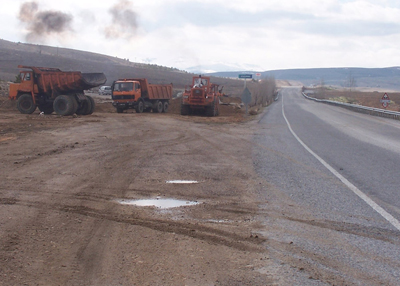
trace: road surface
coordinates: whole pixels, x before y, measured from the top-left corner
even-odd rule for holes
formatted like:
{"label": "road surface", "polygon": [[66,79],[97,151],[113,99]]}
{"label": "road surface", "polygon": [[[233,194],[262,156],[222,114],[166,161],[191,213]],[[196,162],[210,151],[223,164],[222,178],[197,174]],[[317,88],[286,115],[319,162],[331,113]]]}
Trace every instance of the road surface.
{"label": "road surface", "polygon": [[[393,120],[356,113],[348,110],[307,100],[301,95],[300,88],[283,88],[279,98],[259,122],[260,131],[256,135],[255,141],[257,146],[253,152],[255,167],[258,173],[268,181],[265,191],[260,193],[260,198],[275,202],[273,207],[270,202],[263,205],[264,211],[260,219],[265,219],[265,230],[263,234],[270,239],[268,248],[275,257],[310,274],[310,280],[334,284],[353,285],[398,285],[400,278],[400,201],[399,194],[400,178],[398,169],[400,161],[400,122]],[[276,202],[277,194],[286,194],[286,200],[280,203]]]}

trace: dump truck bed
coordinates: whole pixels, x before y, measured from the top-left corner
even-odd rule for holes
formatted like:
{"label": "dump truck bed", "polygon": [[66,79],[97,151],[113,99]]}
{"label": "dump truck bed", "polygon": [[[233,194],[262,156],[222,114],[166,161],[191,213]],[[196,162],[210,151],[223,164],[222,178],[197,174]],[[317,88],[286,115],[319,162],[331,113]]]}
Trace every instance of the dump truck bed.
{"label": "dump truck bed", "polygon": [[172,97],[172,85],[161,85],[149,84],[148,89],[148,98],[151,99],[171,99]]}
{"label": "dump truck bed", "polygon": [[65,72],[58,69],[48,68],[33,67],[23,66],[18,66],[21,68],[28,68],[33,70],[36,76],[35,81],[38,87],[39,91],[46,94],[55,95],[66,93],[80,92],[91,88],[96,87],[105,83],[107,79],[103,73],[83,73],[76,71]]}

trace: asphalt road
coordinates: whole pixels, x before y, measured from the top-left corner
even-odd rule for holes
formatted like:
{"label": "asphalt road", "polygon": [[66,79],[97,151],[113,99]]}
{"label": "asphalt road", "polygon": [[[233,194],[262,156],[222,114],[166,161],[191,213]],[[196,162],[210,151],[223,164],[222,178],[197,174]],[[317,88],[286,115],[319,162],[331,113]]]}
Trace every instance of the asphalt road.
{"label": "asphalt road", "polygon": [[[301,95],[300,88],[291,87],[282,89],[278,101],[270,107],[268,111],[259,122],[260,130],[255,139],[256,147],[253,153],[256,171],[270,184],[260,193],[260,198],[269,202],[262,207],[266,210],[261,218],[267,229],[264,233],[271,241],[267,246],[276,259],[308,273],[313,282],[318,284],[399,285],[400,277],[400,198],[399,194],[400,180],[399,172],[400,154],[400,122],[393,120],[356,113],[345,109],[307,100]],[[275,201],[278,195],[286,198],[278,205]]]}

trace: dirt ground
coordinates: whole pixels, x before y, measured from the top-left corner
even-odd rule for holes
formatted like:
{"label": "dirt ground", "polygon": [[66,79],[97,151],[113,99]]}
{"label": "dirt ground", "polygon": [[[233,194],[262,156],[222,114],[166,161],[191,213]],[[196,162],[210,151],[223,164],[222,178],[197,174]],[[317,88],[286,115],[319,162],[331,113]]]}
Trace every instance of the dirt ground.
{"label": "dirt ground", "polygon": [[[164,114],[126,112],[118,115],[109,98],[94,95],[96,111],[90,116],[74,116],[42,115],[37,111],[30,115],[23,115],[17,111],[15,102],[9,101],[5,93],[1,93],[0,100],[0,285],[252,285],[349,285],[348,281],[367,282],[371,285],[391,285],[382,280],[372,281],[370,275],[328,257],[305,251],[289,238],[304,235],[305,242],[325,236],[327,227],[339,233],[349,231],[334,224],[321,223],[257,174],[254,167],[252,153],[253,136],[258,132],[257,121],[261,115],[246,117],[238,99],[222,99],[227,105],[221,105],[220,116],[212,118],[201,116],[180,116],[179,99],[171,101],[169,112]],[[157,202],[166,199],[182,200],[185,205],[175,208],[161,208],[130,205],[126,201],[152,199]],[[168,183],[174,180],[197,181],[192,184]],[[334,244],[335,236],[325,239],[328,244]],[[288,223],[294,227],[283,228],[282,222]]]}
{"label": "dirt ground", "polygon": [[[0,101],[0,208],[0,285],[266,285],[274,283],[273,276],[262,270],[271,263],[262,244],[266,240],[255,233],[259,226],[255,219],[258,207],[254,187],[261,183],[253,171],[250,149],[246,147],[252,134],[252,121],[244,116],[243,111],[231,106],[223,106],[219,117],[179,116],[177,102],[172,102],[169,114],[133,113],[117,114],[108,99],[96,98],[96,112],[89,116],[76,116],[40,115],[38,110],[31,115],[22,115],[16,110],[15,102],[10,102],[3,94]],[[166,209],[121,204],[120,200],[153,199],[171,198],[197,202],[197,205]],[[196,180],[196,184],[169,184],[168,180]]]}

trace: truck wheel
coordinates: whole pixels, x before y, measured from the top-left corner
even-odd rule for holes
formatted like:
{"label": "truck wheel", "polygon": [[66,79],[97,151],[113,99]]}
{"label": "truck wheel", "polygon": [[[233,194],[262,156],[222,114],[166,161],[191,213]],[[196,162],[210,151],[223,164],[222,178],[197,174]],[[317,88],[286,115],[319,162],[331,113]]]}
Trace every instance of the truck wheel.
{"label": "truck wheel", "polygon": [[45,114],[50,114],[54,112],[53,104],[51,103],[44,103],[46,104],[41,104],[38,106],[40,111],[44,113]]}
{"label": "truck wheel", "polygon": [[138,113],[142,113],[144,109],[144,104],[142,100],[140,100],[137,104],[136,108],[136,112]]}
{"label": "truck wheel", "polygon": [[160,113],[163,111],[163,103],[161,101],[157,100],[153,106],[154,106],[153,108],[153,112]]}
{"label": "truck wheel", "polygon": [[70,96],[64,95],[58,95],[54,101],[53,106],[55,112],[59,115],[65,116],[73,114],[75,110],[74,110],[76,106],[74,102],[75,99]]}
{"label": "truck wheel", "polygon": [[87,98],[85,98],[81,103],[79,108],[77,109],[76,114],[79,115],[84,115],[88,114],[88,112],[90,111],[91,105],[90,107],[91,103],[90,100]]}
{"label": "truck wheel", "polygon": [[169,103],[170,102],[166,101],[163,103],[163,111],[162,112],[166,113],[168,111]]}
{"label": "truck wheel", "polygon": [[90,102],[90,107],[88,111],[87,115],[89,115],[93,113],[95,108],[95,103],[94,99],[90,96],[86,96]]}
{"label": "truck wheel", "polygon": [[73,107],[71,111],[71,115],[76,113],[78,109],[79,105],[77,100],[74,96],[70,96],[71,100],[73,103]]}
{"label": "truck wheel", "polygon": [[33,101],[32,96],[29,94],[23,94],[18,98],[17,107],[21,114],[31,114],[36,110],[36,106]]}

